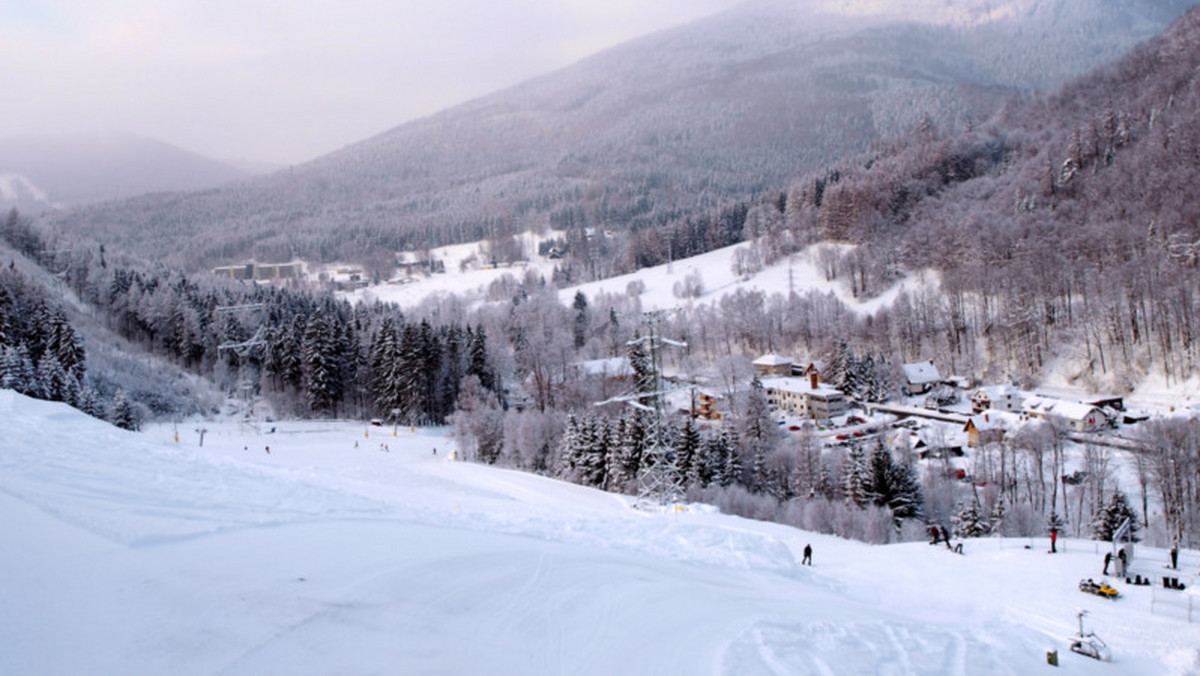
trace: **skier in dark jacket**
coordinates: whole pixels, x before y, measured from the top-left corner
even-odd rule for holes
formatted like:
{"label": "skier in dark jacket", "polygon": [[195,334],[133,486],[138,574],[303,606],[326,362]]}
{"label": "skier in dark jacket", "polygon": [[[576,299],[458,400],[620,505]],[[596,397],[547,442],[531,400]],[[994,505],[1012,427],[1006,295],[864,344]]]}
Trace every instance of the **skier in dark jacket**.
{"label": "skier in dark jacket", "polygon": [[1108,569],[1113,557],[1111,552],[1107,552],[1104,557],[1104,564],[1103,575],[1109,575]]}
{"label": "skier in dark jacket", "polygon": [[806,544],[803,553],[802,565],[812,565],[812,549],[810,544]]}

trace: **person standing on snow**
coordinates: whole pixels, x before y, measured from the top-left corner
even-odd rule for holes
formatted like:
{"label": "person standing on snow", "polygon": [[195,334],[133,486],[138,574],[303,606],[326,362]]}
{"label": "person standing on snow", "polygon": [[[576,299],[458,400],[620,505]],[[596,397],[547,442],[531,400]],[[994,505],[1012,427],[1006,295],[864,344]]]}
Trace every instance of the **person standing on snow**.
{"label": "person standing on snow", "polygon": [[1169,555],[1172,569],[1177,570],[1178,551],[1177,547],[1174,543],[1172,547],[1169,551]]}
{"label": "person standing on snow", "polygon": [[806,544],[803,553],[802,565],[812,565],[812,549],[810,544]]}
{"label": "person standing on snow", "polygon": [[1109,575],[1108,569],[1113,557],[1111,552],[1107,552],[1104,557],[1104,562],[1103,575]]}

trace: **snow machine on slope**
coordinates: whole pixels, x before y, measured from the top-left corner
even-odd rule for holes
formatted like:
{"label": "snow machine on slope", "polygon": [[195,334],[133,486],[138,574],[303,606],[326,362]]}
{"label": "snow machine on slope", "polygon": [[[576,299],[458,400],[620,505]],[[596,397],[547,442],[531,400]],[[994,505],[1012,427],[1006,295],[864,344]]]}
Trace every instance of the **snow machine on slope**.
{"label": "snow machine on slope", "polygon": [[1071,651],[1100,661],[1107,661],[1111,660],[1111,654],[1106,643],[1092,632],[1083,630],[1083,617],[1087,614],[1086,610],[1077,610],[1077,617],[1079,621],[1079,630],[1077,634],[1069,639],[1069,646]]}
{"label": "snow machine on slope", "polygon": [[1119,597],[1119,592],[1105,582],[1096,583],[1091,578],[1080,580],[1079,587],[1080,591],[1093,594],[1104,598],[1115,599]]}

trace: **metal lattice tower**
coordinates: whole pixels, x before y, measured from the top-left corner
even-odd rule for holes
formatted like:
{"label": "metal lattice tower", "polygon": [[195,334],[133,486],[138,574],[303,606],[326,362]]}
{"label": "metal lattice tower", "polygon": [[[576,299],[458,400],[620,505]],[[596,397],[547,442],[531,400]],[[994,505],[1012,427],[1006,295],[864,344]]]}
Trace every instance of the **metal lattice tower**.
{"label": "metal lattice tower", "polygon": [[661,349],[663,345],[686,347],[685,343],[662,338],[657,331],[657,324],[672,311],[643,312],[642,321],[648,335],[626,343],[630,347],[640,345],[644,347],[649,360],[648,380],[642,380],[647,376],[640,376],[633,393],[613,398],[596,405],[603,405],[615,402],[623,402],[637,410],[648,414],[646,431],[647,445],[643,453],[637,481],[638,491],[635,506],[639,508],[663,507],[683,502],[684,494],[681,478],[672,450],[664,444],[664,396],[672,391],[663,388],[661,373]]}
{"label": "metal lattice tower", "polygon": [[[238,368],[239,377],[238,390],[248,414],[250,410],[250,405],[253,400],[255,385],[251,380],[245,362],[247,358],[254,356],[258,349],[266,344],[263,325],[259,324],[253,336],[247,340],[226,342],[218,346],[218,354],[228,350],[233,352],[239,357]],[[265,306],[261,303],[227,306],[221,306],[214,308],[214,313],[218,314],[249,313],[256,316]]]}

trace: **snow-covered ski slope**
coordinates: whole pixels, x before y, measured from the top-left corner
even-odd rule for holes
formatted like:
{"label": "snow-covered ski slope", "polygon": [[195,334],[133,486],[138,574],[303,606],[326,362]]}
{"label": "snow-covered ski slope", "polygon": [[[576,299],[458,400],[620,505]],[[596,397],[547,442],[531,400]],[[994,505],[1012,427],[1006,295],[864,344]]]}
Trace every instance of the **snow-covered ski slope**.
{"label": "snow-covered ski slope", "polygon": [[[750,245],[741,243],[663,265],[641,269],[636,272],[562,289],[559,294],[565,304],[570,304],[578,291],[593,301],[597,294],[627,295],[631,284],[640,285],[639,302],[642,310],[659,310],[718,303],[726,296],[740,291],[787,295],[792,292],[832,294],[854,311],[868,316],[890,306],[900,292],[917,293],[941,283],[936,272],[924,271],[907,276],[879,295],[866,300],[855,298],[843,279],[827,280],[817,260],[821,249],[846,250],[850,245],[825,243],[811,246],[805,251],[785,257],[753,274],[739,275],[734,272],[734,262],[739,250],[747,249]],[[483,298],[489,285],[507,274],[519,280],[531,269],[547,279],[551,277],[556,261],[536,255],[538,237],[527,233],[521,237],[529,259],[525,265],[497,268],[459,267],[465,259],[482,256],[485,244],[480,242],[442,247],[432,250],[433,257],[445,264],[446,272],[412,279],[407,283],[376,286],[340,294],[354,301],[378,301],[395,303],[405,308],[415,307],[428,297],[454,293],[468,300]],[[702,292],[696,299],[682,299],[675,294],[675,286],[696,275],[702,283]]]}
{"label": "snow-covered ski slope", "polygon": [[[718,514],[705,508],[655,515],[630,509],[622,498],[521,473],[450,461],[451,442],[441,430],[367,427],[352,423],[273,422],[275,433],[231,423],[180,424],[178,444],[169,424],[138,433],[121,432],[67,408],[0,390],[0,674],[1030,674],[1046,668],[1046,650],[1058,649],[1065,674],[1194,674],[1200,671],[1200,626],[1162,608],[1151,614],[1151,589],[1117,585],[1125,597],[1112,603],[1077,591],[1080,577],[1100,577],[1095,543],[1067,540],[1064,554],[1047,555],[1045,541],[967,541],[965,557],[922,543],[875,547]],[[1102,664],[1066,651],[1077,608],[1089,608],[1088,626],[1113,646],[1114,664]],[[1163,552],[1145,549],[1137,565],[1161,571]],[[814,545],[814,567],[797,565],[806,542]],[[1182,560],[1193,574],[1200,557],[1187,551]],[[201,448],[195,428],[209,429]]]}

